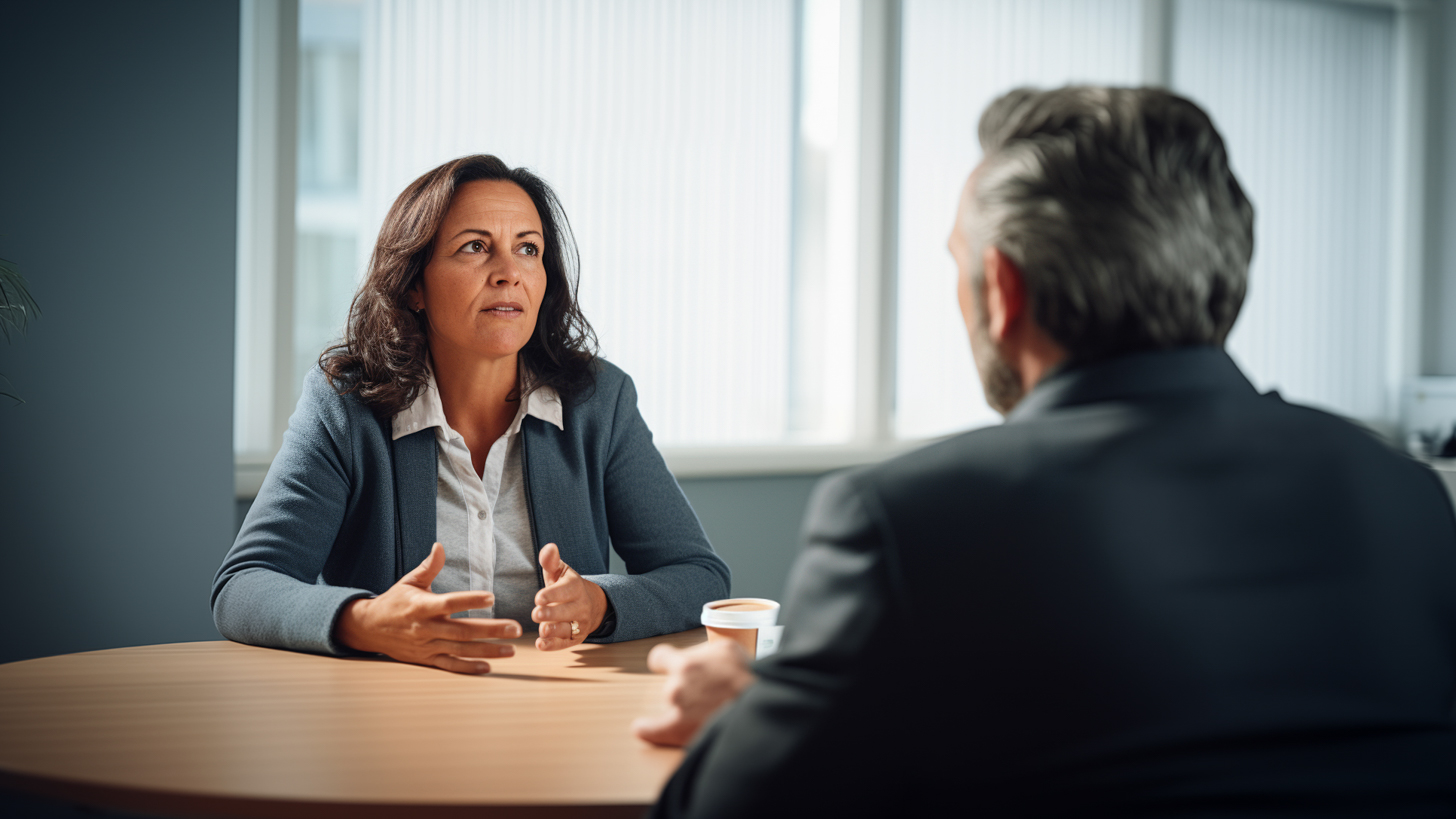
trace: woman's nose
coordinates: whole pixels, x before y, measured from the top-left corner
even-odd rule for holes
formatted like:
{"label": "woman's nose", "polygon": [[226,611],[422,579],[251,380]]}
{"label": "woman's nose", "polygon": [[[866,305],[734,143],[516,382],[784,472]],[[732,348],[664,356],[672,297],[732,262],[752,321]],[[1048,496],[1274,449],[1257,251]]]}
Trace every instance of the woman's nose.
{"label": "woman's nose", "polygon": [[491,280],[493,284],[502,285],[515,283],[521,276],[521,260],[512,253],[491,271]]}

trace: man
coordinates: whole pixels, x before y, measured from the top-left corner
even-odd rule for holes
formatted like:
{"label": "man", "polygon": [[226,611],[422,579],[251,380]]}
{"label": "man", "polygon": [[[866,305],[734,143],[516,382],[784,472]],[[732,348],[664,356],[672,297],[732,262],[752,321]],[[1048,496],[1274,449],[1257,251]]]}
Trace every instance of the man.
{"label": "man", "polygon": [[1245,817],[1456,816],[1456,516],[1436,475],[1343,420],[1257,393],[1221,349],[1244,297],[1254,218],[1211,121],[1194,104],[1162,90],[1083,88],[1011,92],[988,107],[979,126],[985,158],[967,182],[949,245],[959,268],[959,299],[986,394],[1007,423],[965,434],[884,464],[826,479],[807,510],[804,550],[790,580],[783,651],[753,667],[718,644],[683,652],[655,649],[651,664],[669,672],[669,713],[637,723],[639,736],[668,745],[686,743],[718,705],[735,698],[699,735],[656,806],[659,816],[898,815]]}

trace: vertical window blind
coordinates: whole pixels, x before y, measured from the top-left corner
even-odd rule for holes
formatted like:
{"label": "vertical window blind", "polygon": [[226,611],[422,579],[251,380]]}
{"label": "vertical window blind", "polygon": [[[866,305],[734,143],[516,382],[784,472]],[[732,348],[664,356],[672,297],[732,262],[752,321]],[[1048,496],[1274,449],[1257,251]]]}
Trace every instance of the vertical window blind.
{"label": "vertical window blind", "polygon": [[338,337],[359,279],[361,251],[368,254],[359,234],[359,141],[361,5],[350,2],[305,2],[299,8],[299,97],[295,264],[292,307],[292,383],[296,387],[317,361],[321,351]]}
{"label": "vertical window blind", "polygon": [[1171,87],[1207,109],[1229,145],[1233,167],[1257,208],[1256,239],[1248,297],[1229,341],[1230,352],[1261,389],[1278,389],[1286,398],[1361,419],[1385,418],[1386,302],[1390,272],[1387,218],[1390,178],[1394,11],[1346,4],[1273,0],[1178,0],[1171,5],[1170,43],[1145,36],[1147,5],[1129,0],[905,0],[901,123],[898,334],[896,430],[903,438],[935,435],[998,421],[981,396],[953,293],[955,269],[944,247],[961,184],[981,157],[975,131],[980,112],[992,98],[1015,86],[1052,87],[1068,83],[1143,84],[1146,47],[1171,49]]}
{"label": "vertical window blind", "polygon": [[1245,305],[1229,339],[1230,352],[1261,389],[1276,389],[1286,398],[1357,418],[1373,419],[1385,416],[1386,309],[1389,287],[1388,213],[1390,201],[1394,15],[1392,10],[1333,3],[1263,2],[1259,0],[1179,0],[1174,18],[1173,85],[1210,111],[1230,147],[1234,168],[1256,208],[1255,248]]}
{"label": "vertical window blind", "polygon": [[638,384],[641,410],[661,444],[773,443],[783,440],[788,423],[792,175],[794,146],[795,10],[793,3],[757,0],[727,4],[654,0],[491,2],[440,0],[428,3],[381,0],[364,5],[361,200],[363,236],[373,237],[390,202],[415,176],[444,161],[470,153],[490,153],[536,172],[557,190],[574,230],[581,254],[580,304],[599,335],[603,355],[628,371]]}

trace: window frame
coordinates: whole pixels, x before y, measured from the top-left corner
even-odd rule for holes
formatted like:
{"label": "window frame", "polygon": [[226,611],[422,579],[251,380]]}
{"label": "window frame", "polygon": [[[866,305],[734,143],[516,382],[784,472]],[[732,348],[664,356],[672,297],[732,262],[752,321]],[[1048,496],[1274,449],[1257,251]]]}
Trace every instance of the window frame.
{"label": "window frame", "polygon": [[[899,439],[894,436],[900,103],[901,0],[840,0],[840,120],[847,161],[854,165],[853,203],[856,262],[854,423],[850,440],[840,444],[660,447],[668,466],[679,477],[811,474],[875,462],[924,446],[935,439]],[[254,497],[279,446],[291,412],[295,223],[298,78],[298,0],[241,0],[240,134],[235,377],[235,487],[238,498]],[[1360,420],[1397,440],[1411,388],[1421,380],[1422,298],[1435,275],[1426,258],[1425,238],[1429,232],[1426,169],[1431,140],[1431,0],[1321,0],[1393,10],[1396,18],[1392,173],[1385,416]],[[1166,87],[1171,79],[1174,0],[1142,0],[1142,82]]]}

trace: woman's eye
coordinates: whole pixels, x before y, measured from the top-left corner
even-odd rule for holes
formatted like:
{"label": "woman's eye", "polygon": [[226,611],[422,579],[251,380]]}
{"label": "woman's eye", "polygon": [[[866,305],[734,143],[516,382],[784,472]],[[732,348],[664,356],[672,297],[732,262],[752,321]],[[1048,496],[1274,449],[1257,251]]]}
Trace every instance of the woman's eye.
{"label": "woman's eye", "polygon": [[532,256],[539,256],[540,252],[539,247],[533,243],[526,243],[521,246],[520,252],[525,255]]}
{"label": "woman's eye", "polygon": [[485,244],[480,240],[474,240],[461,247],[462,252],[471,253],[481,253],[485,252]]}

